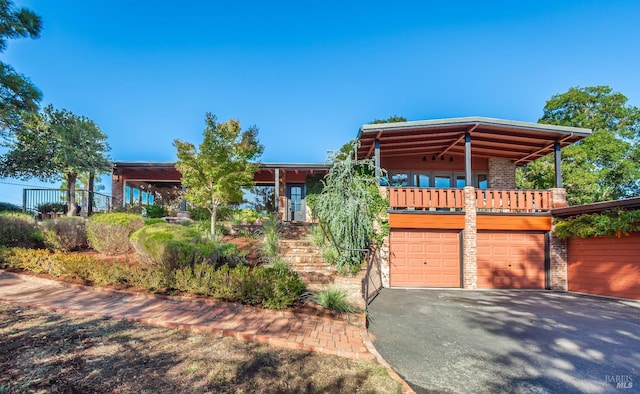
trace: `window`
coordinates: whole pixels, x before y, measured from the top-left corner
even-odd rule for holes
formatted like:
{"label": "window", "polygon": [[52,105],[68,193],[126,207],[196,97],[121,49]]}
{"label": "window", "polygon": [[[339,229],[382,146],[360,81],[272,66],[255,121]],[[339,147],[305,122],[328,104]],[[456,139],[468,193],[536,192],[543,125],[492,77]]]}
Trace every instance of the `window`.
{"label": "window", "polygon": [[451,187],[451,176],[446,176],[438,175],[434,177],[434,187],[439,188],[447,188]]}
{"label": "window", "polygon": [[479,189],[487,189],[488,187],[488,178],[487,174],[478,174],[477,177],[478,181],[477,184]]}
{"label": "window", "polygon": [[465,176],[456,176],[456,187],[458,188],[462,188],[466,186],[466,181]]}
{"label": "window", "polygon": [[395,174],[391,174],[390,177],[390,185],[393,187],[405,187],[409,186],[408,182],[409,178],[408,174],[404,173],[397,173]]}
{"label": "window", "polygon": [[416,187],[420,187],[425,188],[430,186],[430,178],[428,174],[421,173],[418,173],[414,174],[414,186]]}

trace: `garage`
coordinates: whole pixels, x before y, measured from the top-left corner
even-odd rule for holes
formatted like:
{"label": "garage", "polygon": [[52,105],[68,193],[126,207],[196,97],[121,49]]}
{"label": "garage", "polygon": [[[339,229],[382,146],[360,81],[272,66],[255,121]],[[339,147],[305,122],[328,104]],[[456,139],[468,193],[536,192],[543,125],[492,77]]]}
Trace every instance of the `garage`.
{"label": "garage", "polygon": [[517,231],[477,231],[477,280],[478,288],[493,289],[503,288],[508,289],[545,289],[545,237],[543,232]]}
{"label": "garage", "polygon": [[460,231],[454,230],[396,229],[392,229],[390,236],[390,286],[395,287],[461,287]]}
{"label": "garage", "polygon": [[640,233],[632,233],[628,236],[616,237],[607,237],[603,236],[585,239],[569,239],[567,243],[568,247],[567,253],[568,257],[568,291],[616,297],[635,299],[640,300],[640,261],[638,257],[640,253]]}

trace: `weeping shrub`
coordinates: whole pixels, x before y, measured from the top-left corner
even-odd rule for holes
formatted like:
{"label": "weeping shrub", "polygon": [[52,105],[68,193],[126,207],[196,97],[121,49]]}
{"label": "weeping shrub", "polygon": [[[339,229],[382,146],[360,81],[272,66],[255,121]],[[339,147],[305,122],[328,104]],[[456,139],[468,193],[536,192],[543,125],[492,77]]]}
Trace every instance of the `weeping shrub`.
{"label": "weeping shrub", "polygon": [[[374,229],[374,221],[379,220],[388,205],[388,201],[381,196],[378,190],[377,180],[374,175],[375,167],[373,160],[356,160],[349,155],[343,158],[336,159],[333,166],[324,179],[324,188],[315,201],[315,214],[329,229],[337,244],[347,249],[365,249],[378,238]],[[351,271],[360,266],[363,256],[363,252],[354,250],[340,250],[340,255],[337,260],[337,266],[340,271]]]}
{"label": "weeping shrub", "polygon": [[273,214],[264,220],[262,225],[263,239],[260,245],[261,256],[268,262],[272,263],[279,258],[279,240],[280,224],[277,215]]}

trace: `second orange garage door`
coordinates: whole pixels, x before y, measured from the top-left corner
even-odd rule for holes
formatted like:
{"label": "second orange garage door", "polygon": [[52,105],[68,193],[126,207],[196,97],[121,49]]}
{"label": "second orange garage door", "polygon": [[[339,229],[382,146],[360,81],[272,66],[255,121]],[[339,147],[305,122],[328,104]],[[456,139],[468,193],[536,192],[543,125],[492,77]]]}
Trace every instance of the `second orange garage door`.
{"label": "second orange garage door", "polygon": [[477,231],[477,280],[478,288],[541,289],[545,288],[545,243],[544,234],[524,231]]}
{"label": "second orange garage door", "polygon": [[392,229],[390,243],[390,285],[394,287],[460,287],[461,270],[460,259],[460,231],[436,230]]}

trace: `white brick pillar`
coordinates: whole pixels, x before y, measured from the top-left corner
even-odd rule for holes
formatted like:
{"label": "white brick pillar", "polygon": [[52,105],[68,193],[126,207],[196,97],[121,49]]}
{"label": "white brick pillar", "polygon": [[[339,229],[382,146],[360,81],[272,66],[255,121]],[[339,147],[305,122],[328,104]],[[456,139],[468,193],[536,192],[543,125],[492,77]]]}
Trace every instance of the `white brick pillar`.
{"label": "white brick pillar", "polygon": [[464,200],[465,222],[464,228],[463,245],[463,287],[466,289],[477,289],[477,224],[476,226],[477,205],[474,186],[467,186],[463,188]]}

